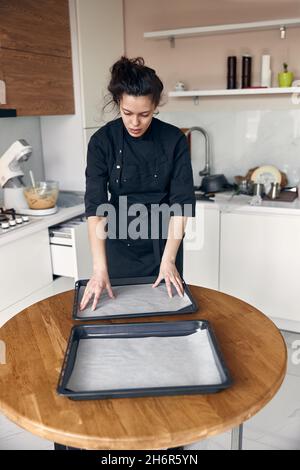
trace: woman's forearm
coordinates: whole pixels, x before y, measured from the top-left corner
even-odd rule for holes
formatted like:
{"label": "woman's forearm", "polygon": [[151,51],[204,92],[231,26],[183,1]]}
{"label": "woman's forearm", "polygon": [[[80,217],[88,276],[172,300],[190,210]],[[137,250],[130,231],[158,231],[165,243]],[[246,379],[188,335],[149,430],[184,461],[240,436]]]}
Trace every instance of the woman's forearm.
{"label": "woman's forearm", "polygon": [[88,218],[88,231],[91,251],[92,255],[93,263],[93,268],[94,272],[107,271],[106,243],[107,234],[105,230],[107,219],[108,218],[104,217],[93,216]]}
{"label": "woman's forearm", "polygon": [[168,229],[168,237],[164,251],[162,261],[170,261],[175,262],[178,250],[184,234],[187,221],[187,217],[179,216],[171,216]]}

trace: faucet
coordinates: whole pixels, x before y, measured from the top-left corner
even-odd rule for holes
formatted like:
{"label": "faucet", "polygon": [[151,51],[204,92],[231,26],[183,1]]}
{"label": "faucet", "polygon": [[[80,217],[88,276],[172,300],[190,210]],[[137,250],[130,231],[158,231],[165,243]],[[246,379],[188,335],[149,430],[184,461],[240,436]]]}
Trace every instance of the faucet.
{"label": "faucet", "polygon": [[197,131],[203,134],[203,135],[205,139],[205,166],[203,170],[199,172],[200,177],[201,176],[205,176],[210,175],[210,170],[211,172],[210,165],[210,156],[211,158],[210,151],[210,147],[209,136],[206,130],[201,127],[200,127],[194,126],[196,127],[191,127],[185,134],[187,138],[193,131]]}

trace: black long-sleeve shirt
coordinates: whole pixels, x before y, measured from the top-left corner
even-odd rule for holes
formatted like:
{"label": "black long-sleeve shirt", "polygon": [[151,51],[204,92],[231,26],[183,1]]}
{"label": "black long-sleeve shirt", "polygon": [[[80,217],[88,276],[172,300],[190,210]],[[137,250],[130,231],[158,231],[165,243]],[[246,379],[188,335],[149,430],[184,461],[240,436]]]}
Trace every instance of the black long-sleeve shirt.
{"label": "black long-sleeve shirt", "polygon": [[111,179],[112,172],[115,165],[119,149],[123,148],[123,164],[120,182],[119,195],[127,195],[129,203],[159,204],[164,203],[171,205],[176,203],[183,207],[188,204],[190,209],[186,215],[195,216],[195,199],[190,154],[186,137],[179,128],[154,118],[146,132],[140,137],[132,137],[127,131],[121,118],[110,122],[100,129],[91,137],[88,147],[86,173],[86,182],[85,205],[87,217],[96,215],[98,205],[108,202],[108,190],[113,196],[114,190]]}

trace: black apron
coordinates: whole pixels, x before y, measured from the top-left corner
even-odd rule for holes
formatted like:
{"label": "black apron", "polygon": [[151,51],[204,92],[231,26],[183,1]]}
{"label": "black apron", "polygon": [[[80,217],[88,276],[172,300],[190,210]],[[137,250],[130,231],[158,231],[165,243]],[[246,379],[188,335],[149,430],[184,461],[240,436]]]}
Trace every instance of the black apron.
{"label": "black apron", "polygon": [[[110,203],[115,206],[117,217],[117,223],[119,218],[119,196],[123,196],[128,194],[128,208],[134,203],[141,203],[148,207],[148,233],[151,234],[150,204],[154,202],[152,197],[147,198],[147,194],[153,194],[153,192],[164,192],[169,179],[172,169],[163,150],[158,142],[154,141],[154,155],[147,170],[143,172],[142,168],[138,171],[130,166],[125,166],[123,157],[124,151],[124,126],[122,125],[117,136],[117,150],[115,163],[109,175],[109,187],[111,195]],[[137,239],[133,239],[128,236],[125,238],[107,238],[106,243],[106,248],[109,278],[139,277],[150,276],[158,276],[161,261],[166,241],[161,235],[162,216],[160,219],[160,234],[159,238]],[[182,278],[183,266],[183,244],[182,240],[177,253],[176,262],[176,267]],[[130,223],[136,217],[127,215],[127,230]],[[161,203],[165,201],[160,201],[156,203]],[[140,192],[142,187],[143,193]]]}

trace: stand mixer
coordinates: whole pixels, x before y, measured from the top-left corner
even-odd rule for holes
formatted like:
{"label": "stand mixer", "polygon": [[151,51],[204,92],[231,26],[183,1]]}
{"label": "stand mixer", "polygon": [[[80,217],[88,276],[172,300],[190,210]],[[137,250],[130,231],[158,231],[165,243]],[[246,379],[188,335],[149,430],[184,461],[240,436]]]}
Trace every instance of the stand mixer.
{"label": "stand mixer", "polygon": [[23,138],[14,142],[2,156],[0,159],[0,185],[4,191],[4,206],[8,209],[13,207],[17,210],[28,208],[28,206],[25,198],[23,192],[25,185],[22,178],[24,174],[20,166],[20,163],[28,160],[32,153],[32,148]]}

